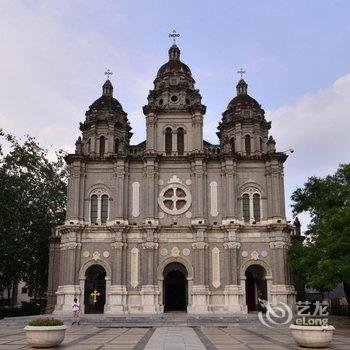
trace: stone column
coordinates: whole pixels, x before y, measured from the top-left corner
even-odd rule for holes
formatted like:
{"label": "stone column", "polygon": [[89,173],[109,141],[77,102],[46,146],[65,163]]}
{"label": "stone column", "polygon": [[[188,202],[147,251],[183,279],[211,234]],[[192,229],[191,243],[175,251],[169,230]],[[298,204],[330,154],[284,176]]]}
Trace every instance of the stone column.
{"label": "stone column", "polygon": [[202,241],[192,243],[192,247],[195,255],[194,280],[194,284],[192,288],[192,304],[189,308],[190,313],[204,313],[208,312],[209,300],[209,289],[207,285],[205,285],[205,255],[205,251],[208,247],[208,244]]}
{"label": "stone column", "polygon": [[290,283],[289,272],[289,268],[287,262],[287,253],[288,243],[284,241],[274,241],[270,243],[270,247],[273,258],[272,265],[273,263],[273,270],[272,283],[270,292],[271,296],[271,300],[274,305],[281,301],[290,305],[293,306],[295,299],[295,291],[294,287]]}
{"label": "stone column", "polygon": [[267,219],[269,219],[273,218],[274,214],[273,205],[274,202],[272,185],[271,166],[271,165],[268,161],[266,164],[266,184],[267,204],[267,211],[266,215]]}
{"label": "stone column", "polygon": [[155,155],[150,155],[152,156],[147,156],[144,164],[145,180],[144,184],[145,194],[145,220],[151,221],[152,224],[154,224],[155,212],[155,208],[156,208],[155,204],[156,198],[156,181],[157,176],[155,160]]}
{"label": "stone column", "polygon": [[[86,184],[85,186],[86,180],[86,164],[82,162],[81,166],[80,179],[79,199],[79,209],[78,218],[80,223],[84,223],[84,221],[88,221],[89,215],[89,213],[85,213],[85,206],[86,188]],[[85,216],[86,218],[88,220],[85,220]]]}
{"label": "stone column", "polygon": [[124,314],[124,307],[126,304],[126,288],[123,282],[123,267],[124,263],[123,258],[123,249],[126,244],[121,241],[121,233],[117,232],[117,241],[111,243],[112,252],[111,257],[111,264],[112,272],[111,281],[111,285],[109,289],[109,304],[107,309],[106,307],[106,313],[117,314]]}
{"label": "stone column", "polygon": [[192,117],[193,133],[192,146],[192,150],[195,151],[202,151],[203,149],[203,137],[202,133],[203,125],[203,117],[201,112],[197,111],[196,111]]}
{"label": "stone column", "polygon": [[154,284],[154,259],[155,253],[158,249],[158,243],[152,241],[148,241],[142,244],[143,252],[145,256],[145,260],[144,261],[145,265],[142,270],[145,275],[143,278],[144,282],[140,291],[141,297],[142,311],[145,313],[156,313],[158,310],[158,296],[159,292],[158,290],[158,286]]}
{"label": "stone column", "polygon": [[156,117],[154,113],[149,113],[146,117],[146,135],[147,133],[146,140],[146,147],[147,151],[152,151],[156,150],[156,146],[155,141],[156,137],[155,132],[155,127]]}
{"label": "stone column", "polygon": [[49,258],[48,285],[47,294],[47,306],[48,308],[47,312],[51,312],[53,307],[55,306],[57,298],[56,296],[56,292],[59,285],[60,263],[60,241],[59,237],[55,237],[55,232],[53,232],[53,237],[50,239]]}
{"label": "stone column", "polygon": [[206,189],[204,185],[204,166],[202,157],[196,156],[194,161],[192,163],[192,174],[191,174],[193,181],[193,195],[194,197],[192,201],[193,204],[194,218],[195,219],[203,220],[202,224],[204,221],[204,201]]}
{"label": "stone column", "polygon": [[226,264],[228,272],[228,276],[227,278],[229,282],[225,287],[224,291],[225,299],[225,311],[236,312],[242,312],[242,298],[243,294],[242,287],[239,283],[239,275],[238,277],[239,270],[238,253],[239,255],[240,242],[230,241],[224,244],[225,253],[228,258]]}
{"label": "stone column", "polygon": [[59,286],[57,290],[57,302],[55,312],[61,312],[66,313],[71,312],[71,306],[75,297],[77,297],[80,299],[81,292],[77,275],[77,271],[80,267],[80,254],[81,244],[73,241],[69,241],[69,236],[72,236],[72,233],[63,233],[62,242],[60,248],[60,265],[61,270],[60,273],[60,282]]}
{"label": "stone column", "polygon": [[118,159],[115,165],[114,171],[115,171],[114,175],[116,179],[116,192],[114,200],[114,219],[122,224],[124,223],[124,207],[126,202],[124,200],[124,193],[125,173],[126,175],[125,168],[125,160],[123,159],[118,158]]}
{"label": "stone column", "polygon": [[234,167],[234,163],[232,159],[226,159],[225,162],[225,169],[226,191],[226,218],[229,220],[234,218],[237,217],[237,212],[236,203],[237,199],[236,184],[236,175]]}

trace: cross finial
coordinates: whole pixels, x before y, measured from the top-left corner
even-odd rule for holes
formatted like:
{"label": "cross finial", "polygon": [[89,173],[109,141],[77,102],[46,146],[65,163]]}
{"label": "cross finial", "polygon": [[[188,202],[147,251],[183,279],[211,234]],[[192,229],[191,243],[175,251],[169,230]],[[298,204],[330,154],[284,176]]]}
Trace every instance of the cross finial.
{"label": "cross finial", "polygon": [[177,30],[173,30],[172,33],[169,34],[169,38],[173,38],[173,43],[175,44],[177,36],[178,37],[180,37],[180,34],[175,31]]}
{"label": "cross finial", "polygon": [[246,74],[246,71],[243,70],[243,68],[239,68],[241,69],[237,71],[238,75],[239,73],[241,77],[242,80],[243,78],[243,74]]}
{"label": "cross finial", "polygon": [[94,304],[95,303],[97,302],[97,298],[98,296],[99,298],[100,294],[97,290],[93,290],[95,291],[90,294],[92,296]]}
{"label": "cross finial", "polygon": [[107,79],[109,80],[110,75],[113,75],[113,72],[110,71],[110,69],[106,69],[108,70],[103,74],[107,75]]}

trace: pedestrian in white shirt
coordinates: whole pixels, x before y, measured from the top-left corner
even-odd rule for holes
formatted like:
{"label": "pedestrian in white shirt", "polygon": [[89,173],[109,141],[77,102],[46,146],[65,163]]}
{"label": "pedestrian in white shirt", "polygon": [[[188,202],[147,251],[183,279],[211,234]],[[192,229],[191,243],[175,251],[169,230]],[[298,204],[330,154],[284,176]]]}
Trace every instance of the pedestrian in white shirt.
{"label": "pedestrian in white shirt", "polygon": [[78,298],[74,298],[74,301],[72,305],[73,317],[73,319],[72,326],[76,321],[79,326],[80,322],[80,304],[77,299]]}

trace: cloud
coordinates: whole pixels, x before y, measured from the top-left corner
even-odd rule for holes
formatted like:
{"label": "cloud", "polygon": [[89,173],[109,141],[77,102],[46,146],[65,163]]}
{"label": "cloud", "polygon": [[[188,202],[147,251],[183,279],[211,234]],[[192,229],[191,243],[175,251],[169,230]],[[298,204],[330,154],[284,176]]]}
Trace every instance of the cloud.
{"label": "cloud", "polygon": [[[278,149],[282,151],[292,147],[295,151],[286,162],[285,179],[287,204],[294,189],[304,184],[309,176],[318,176],[322,177],[335,172],[340,163],[350,163],[350,139],[349,135],[350,125],[350,73],[339,78],[330,86],[311,95],[304,95],[292,105],[286,105],[276,109],[267,111],[266,118],[272,121],[272,128],[271,133],[277,141]],[[303,216],[305,225],[308,220]]]}

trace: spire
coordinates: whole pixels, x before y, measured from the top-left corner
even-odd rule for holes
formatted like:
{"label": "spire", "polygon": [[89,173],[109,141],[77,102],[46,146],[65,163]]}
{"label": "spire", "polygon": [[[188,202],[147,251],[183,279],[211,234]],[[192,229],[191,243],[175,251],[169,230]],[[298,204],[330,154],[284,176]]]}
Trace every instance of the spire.
{"label": "spire", "polygon": [[170,48],[168,52],[169,54],[169,60],[180,60],[180,52],[181,52],[177,45],[174,43]]}
{"label": "spire", "polygon": [[248,85],[247,84],[244,80],[245,79],[241,78],[236,87],[237,93],[237,95],[247,95],[247,89]]}
{"label": "spire", "polygon": [[112,84],[108,78],[107,81],[104,83],[103,88],[103,95],[106,96],[111,96],[112,98],[113,94],[113,88]]}

